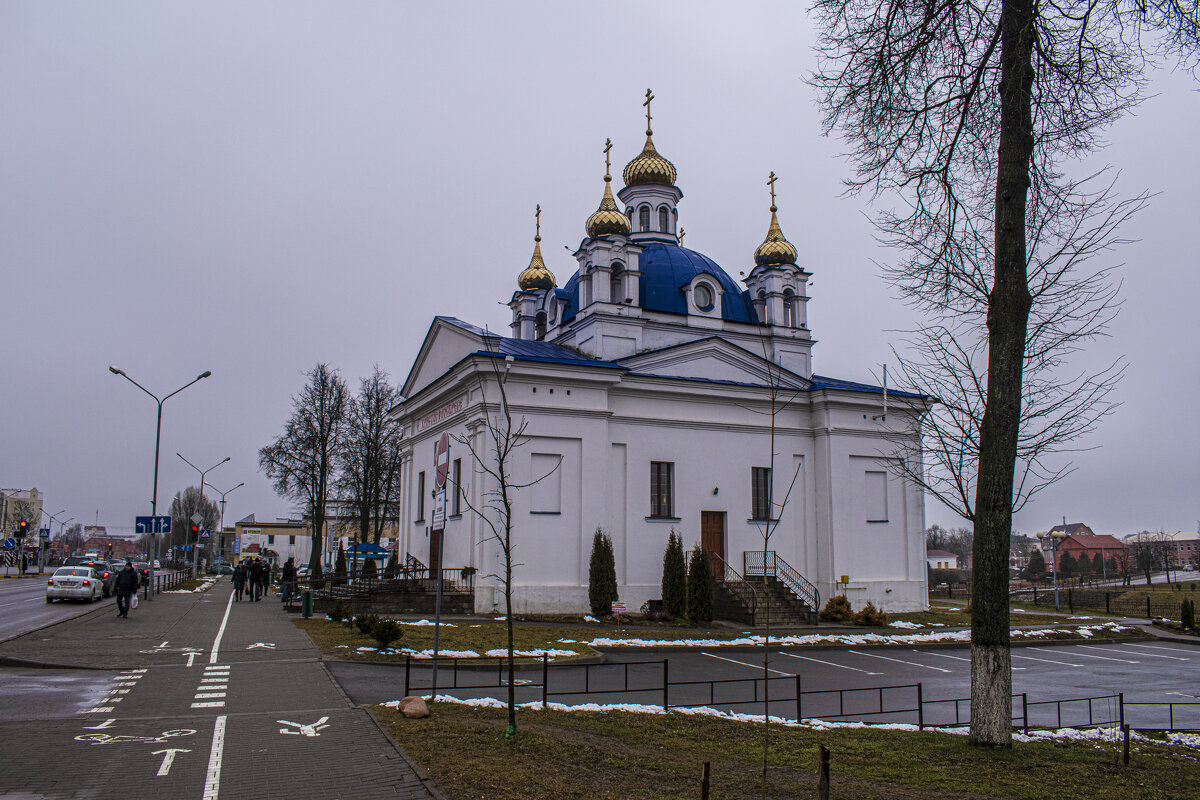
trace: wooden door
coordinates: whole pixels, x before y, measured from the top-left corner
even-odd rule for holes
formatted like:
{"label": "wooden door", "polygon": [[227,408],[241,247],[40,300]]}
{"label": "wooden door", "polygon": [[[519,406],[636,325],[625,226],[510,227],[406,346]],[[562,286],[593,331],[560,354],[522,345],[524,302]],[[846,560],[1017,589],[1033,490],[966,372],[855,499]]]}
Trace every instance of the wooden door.
{"label": "wooden door", "polygon": [[724,577],[725,541],[725,512],[709,511],[701,511],[701,549],[710,556],[710,563],[714,576],[719,580]]}
{"label": "wooden door", "polygon": [[443,530],[434,530],[430,532],[430,541],[429,568],[430,572],[429,577],[432,579],[436,579],[441,568],[441,551]]}

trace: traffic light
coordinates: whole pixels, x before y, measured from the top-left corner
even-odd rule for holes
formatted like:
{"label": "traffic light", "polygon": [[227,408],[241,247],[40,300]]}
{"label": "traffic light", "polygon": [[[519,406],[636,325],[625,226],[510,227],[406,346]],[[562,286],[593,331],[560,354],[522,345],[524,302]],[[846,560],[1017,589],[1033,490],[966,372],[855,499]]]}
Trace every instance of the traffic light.
{"label": "traffic light", "polygon": [[193,523],[190,527],[191,532],[193,540],[198,540],[199,528],[198,524]]}
{"label": "traffic light", "polygon": [[21,539],[25,537],[28,527],[28,522],[23,519],[18,522],[18,528],[16,534],[16,538]]}

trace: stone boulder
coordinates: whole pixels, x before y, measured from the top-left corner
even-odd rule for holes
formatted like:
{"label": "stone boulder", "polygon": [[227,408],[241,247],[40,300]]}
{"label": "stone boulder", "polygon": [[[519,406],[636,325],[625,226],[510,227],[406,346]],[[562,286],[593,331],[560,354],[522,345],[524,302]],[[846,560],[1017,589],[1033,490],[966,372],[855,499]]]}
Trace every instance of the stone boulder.
{"label": "stone boulder", "polygon": [[428,717],[430,714],[425,700],[419,696],[406,696],[400,702],[398,708],[400,712],[407,718],[415,719]]}

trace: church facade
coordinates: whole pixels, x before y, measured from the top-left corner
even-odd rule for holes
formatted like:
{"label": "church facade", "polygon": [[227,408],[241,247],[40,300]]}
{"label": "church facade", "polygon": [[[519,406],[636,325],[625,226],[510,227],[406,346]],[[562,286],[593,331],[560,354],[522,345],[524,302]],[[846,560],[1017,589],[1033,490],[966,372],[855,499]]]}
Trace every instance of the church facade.
{"label": "church facade", "polygon": [[[514,609],[526,613],[581,613],[588,609],[588,571],[593,533],[600,528],[613,539],[620,598],[630,610],[661,594],[662,559],[670,530],[707,552],[719,577],[733,580],[775,568],[804,583],[809,605],[845,592],[855,609],[869,601],[888,611],[926,609],[923,495],[893,469],[896,431],[909,431],[912,452],[925,400],[814,373],[806,308],[810,278],[778,222],[772,173],[769,229],[741,286],[713,260],[681,245],[675,166],[655,149],[648,112],[645,148],[623,170],[624,186],[614,198],[607,164],[600,207],[586,221],[575,273],[560,287],[541,255],[539,229],[529,265],[518,276],[510,329],[504,336],[451,317],[435,317],[401,392],[405,399],[393,412],[406,429],[399,548],[427,565],[474,568],[478,613],[503,608],[503,551],[481,515],[495,499],[496,431],[508,416],[523,435],[505,461],[511,492]],[[444,513],[434,505],[441,457],[445,486]],[[438,441],[449,441],[449,454],[438,453]]]}

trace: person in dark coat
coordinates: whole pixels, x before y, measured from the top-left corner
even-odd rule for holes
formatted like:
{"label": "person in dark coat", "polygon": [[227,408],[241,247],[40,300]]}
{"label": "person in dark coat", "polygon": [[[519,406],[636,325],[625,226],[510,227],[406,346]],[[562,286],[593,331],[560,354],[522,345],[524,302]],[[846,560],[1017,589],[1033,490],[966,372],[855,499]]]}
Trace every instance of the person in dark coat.
{"label": "person in dark coat", "polygon": [[260,599],[263,568],[261,560],[255,559],[250,566],[249,577],[251,600],[256,601]]}
{"label": "person in dark coat", "polygon": [[287,603],[296,591],[297,573],[293,559],[289,558],[283,566],[281,574],[281,602]]}
{"label": "person in dark coat", "polygon": [[275,578],[275,564],[272,562],[267,562],[264,569],[263,586],[263,597],[267,594]]}
{"label": "person in dark coat", "polygon": [[232,577],[234,592],[235,601],[241,601],[244,592],[248,575],[248,568],[243,560],[236,565]]}
{"label": "person in dark coat", "polygon": [[126,561],[124,568],[117,574],[113,589],[116,599],[119,617],[127,618],[130,605],[130,599],[137,591],[142,578],[134,568],[132,562]]}

